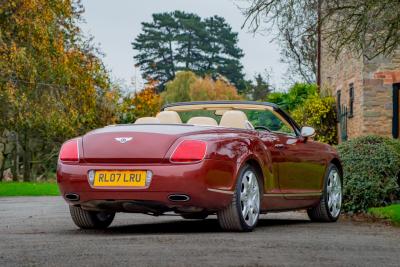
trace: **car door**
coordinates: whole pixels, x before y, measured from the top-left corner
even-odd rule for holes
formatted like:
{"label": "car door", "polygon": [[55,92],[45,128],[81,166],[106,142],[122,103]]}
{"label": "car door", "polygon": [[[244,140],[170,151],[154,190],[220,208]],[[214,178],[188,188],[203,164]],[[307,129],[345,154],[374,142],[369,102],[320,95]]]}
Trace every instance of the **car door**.
{"label": "car door", "polygon": [[300,136],[298,131],[292,123],[281,114],[276,111],[268,111],[271,113],[263,116],[263,121],[259,120],[263,125],[274,137],[272,143],[270,138],[268,139],[270,151],[273,156],[274,165],[278,166],[278,176],[280,191],[287,198],[299,198],[319,194],[322,188],[322,184],[325,167],[324,159],[318,155],[318,144],[309,139],[307,140]]}
{"label": "car door", "polygon": [[282,159],[278,165],[279,179],[279,185],[282,193],[288,198],[293,197],[297,198],[303,196],[308,196],[317,195],[321,192],[325,165],[324,159],[318,155],[318,149],[316,149],[315,142],[310,139],[306,140],[298,136],[294,136],[282,134],[278,134],[279,138],[279,144],[276,144],[280,150]]}

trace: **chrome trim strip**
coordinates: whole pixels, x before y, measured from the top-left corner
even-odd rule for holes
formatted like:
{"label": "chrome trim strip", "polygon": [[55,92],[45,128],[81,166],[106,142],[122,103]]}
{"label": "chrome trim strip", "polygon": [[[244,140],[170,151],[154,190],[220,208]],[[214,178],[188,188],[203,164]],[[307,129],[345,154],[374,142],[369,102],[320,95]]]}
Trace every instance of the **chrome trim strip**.
{"label": "chrome trim strip", "polygon": [[226,194],[233,195],[234,193],[233,191],[229,191],[221,190],[217,189],[207,188],[207,190],[213,192]]}

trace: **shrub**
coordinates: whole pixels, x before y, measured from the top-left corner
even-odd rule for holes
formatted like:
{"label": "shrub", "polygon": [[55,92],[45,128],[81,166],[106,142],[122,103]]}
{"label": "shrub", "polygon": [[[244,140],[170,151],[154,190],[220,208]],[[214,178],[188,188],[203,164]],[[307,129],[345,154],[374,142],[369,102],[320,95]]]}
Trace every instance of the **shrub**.
{"label": "shrub", "polygon": [[310,126],[316,129],[316,133],[315,140],[331,144],[337,144],[336,114],[335,105],[335,99],[332,97],[321,97],[317,95],[312,95],[301,105],[291,112],[292,118],[302,126]]}
{"label": "shrub", "polygon": [[400,145],[389,138],[377,136],[363,136],[343,143],[338,146],[338,150],[343,164],[344,176],[343,192],[344,194],[344,210],[356,212],[361,211],[367,211],[367,208],[383,206],[393,201],[399,193],[399,186],[397,179],[400,168],[400,154],[396,150]]}
{"label": "shrub", "polygon": [[296,83],[286,92],[276,92],[268,94],[267,101],[278,105],[284,110],[290,112],[297,108],[299,106],[303,104],[305,100],[311,96],[317,95],[317,85],[315,84],[300,83]]}

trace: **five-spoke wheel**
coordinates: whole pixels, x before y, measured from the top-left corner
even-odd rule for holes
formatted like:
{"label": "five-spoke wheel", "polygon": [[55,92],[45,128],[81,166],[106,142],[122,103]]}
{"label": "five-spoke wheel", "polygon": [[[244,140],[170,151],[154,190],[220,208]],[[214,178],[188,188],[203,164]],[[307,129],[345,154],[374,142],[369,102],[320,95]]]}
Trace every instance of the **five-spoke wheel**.
{"label": "five-spoke wheel", "polygon": [[310,208],[307,212],[309,217],[312,221],[325,222],[334,222],[339,218],[341,210],[342,202],[342,180],[341,175],[338,169],[334,164],[330,164],[325,177],[324,188],[320,201],[316,207]]}
{"label": "five-spoke wheel", "polygon": [[260,203],[260,192],[256,175],[252,170],[246,171],[241,180],[240,203],[241,207],[241,211],[243,218],[247,225],[251,227],[255,224],[257,220],[259,215]]}
{"label": "five-spoke wheel", "polygon": [[256,225],[258,221],[260,212],[260,197],[262,193],[260,182],[257,172],[251,165],[244,165],[240,171],[237,181],[235,193],[234,193],[231,204],[226,208],[217,213],[220,226],[225,230],[238,231],[251,231]]}

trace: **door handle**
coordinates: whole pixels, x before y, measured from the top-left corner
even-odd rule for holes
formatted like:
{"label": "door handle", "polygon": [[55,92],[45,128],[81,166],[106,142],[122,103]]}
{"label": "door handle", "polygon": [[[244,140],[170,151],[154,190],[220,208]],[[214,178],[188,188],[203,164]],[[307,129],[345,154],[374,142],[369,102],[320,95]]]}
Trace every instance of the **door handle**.
{"label": "door handle", "polygon": [[284,149],[285,147],[285,145],[283,144],[275,144],[274,147],[278,149]]}

